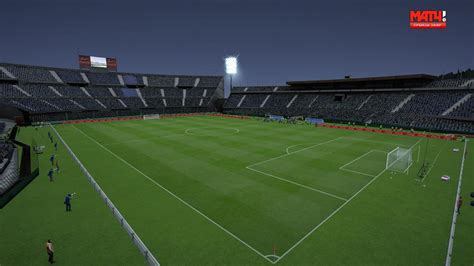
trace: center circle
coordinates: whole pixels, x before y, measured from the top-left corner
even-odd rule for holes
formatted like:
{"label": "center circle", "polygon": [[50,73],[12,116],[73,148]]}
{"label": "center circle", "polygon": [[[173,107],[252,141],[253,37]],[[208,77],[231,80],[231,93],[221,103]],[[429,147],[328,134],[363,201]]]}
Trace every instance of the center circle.
{"label": "center circle", "polygon": [[221,128],[211,127],[201,127],[197,128],[189,128],[185,130],[185,133],[190,135],[199,136],[224,136],[236,134],[240,132],[240,130],[236,128],[230,127]]}

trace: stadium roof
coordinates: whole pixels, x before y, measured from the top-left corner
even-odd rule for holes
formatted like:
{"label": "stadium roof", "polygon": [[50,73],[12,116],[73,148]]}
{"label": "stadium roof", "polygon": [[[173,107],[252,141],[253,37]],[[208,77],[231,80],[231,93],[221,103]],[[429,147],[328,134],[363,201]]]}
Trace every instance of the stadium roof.
{"label": "stadium roof", "polygon": [[422,85],[427,83],[437,78],[436,76],[425,74],[414,74],[410,75],[384,76],[375,77],[355,78],[351,78],[323,80],[295,81],[288,81],[287,84],[291,86],[304,87],[326,87],[334,89],[339,87],[342,88],[350,87],[354,88],[359,87],[363,88],[372,87],[414,87]]}

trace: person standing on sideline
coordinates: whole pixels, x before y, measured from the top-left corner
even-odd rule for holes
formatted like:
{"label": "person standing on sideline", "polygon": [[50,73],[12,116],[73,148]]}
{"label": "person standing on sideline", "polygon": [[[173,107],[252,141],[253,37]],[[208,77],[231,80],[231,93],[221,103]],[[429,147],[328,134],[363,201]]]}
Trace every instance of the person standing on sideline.
{"label": "person standing on sideline", "polygon": [[71,211],[71,202],[72,196],[71,194],[67,194],[65,198],[64,203],[66,205],[66,209],[67,213],[69,211]]}
{"label": "person standing on sideline", "polygon": [[55,142],[54,147],[57,152],[58,149],[58,144],[59,143]]}
{"label": "person standing on sideline", "polygon": [[59,163],[58,159],[56,159],[55,164],[56,168],[56,172],[60,173],[58,172],[60,172]]}
{"label": "person standing on sideline", "polygon": [[460,209],[462,205],[463,201],[462,196],[459,196],[458,200],[457,201],[457,212],[460,216]]}
{"label": "person standing on sideline", "polygon": [[46,249],[48,256],[48,262],[52,264],[53,262],[54,264],[54,250],[51,239],[48,239],[46,243]]}
{"label": "person standing on sideline", "polygon": [[53,169],[51,168],[48,173],[47,175],[48,175],[50,183],[51,182],[53,182]]}
{"label": "person standing on sideline", "polygon": [[50,158],[51,165],[54,166],[54,162],[55,156],[53,153]]}

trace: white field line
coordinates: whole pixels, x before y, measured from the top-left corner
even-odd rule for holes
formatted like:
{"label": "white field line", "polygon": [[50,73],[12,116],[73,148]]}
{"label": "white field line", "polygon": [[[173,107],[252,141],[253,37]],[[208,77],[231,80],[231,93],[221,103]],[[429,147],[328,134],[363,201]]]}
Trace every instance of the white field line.
{"label": "white field line", "polygon": [[[339,138],[342,138],[356,140],[362,141],[375,143],[388,145],[395,146],[408,147],[408,145],[401,144],[397,143],[390,142],[376,141],[367,139],[343,136]],[[308,144],[316,144],[314,143],[302,143],[298,144],[292,145],[286,148],[286,153],[289,154],[290,154],[289,150],[294,147],[295,147]],[[296,150],[295,152],[297,152]],[[385,152],[384,150],[383,152]]]}
{"label": "white field line", "polygon": [[387,152],[376,150],[371,150],[367,152],[353,160],[347,163],[340,167],[338,168],[341,169],[345,167],[345,166],[349,165],[358,160],[364,157],[373,152],[380,152],[385,153]]}
{"label": "white field line", "polygon": [[354,173],[367,176],[372,177],[376,177],[373,175],[369,174],[353,170],[345,169],[344,168],[340,168],[340,170],[341,170]]}
{"label": "white field line", "polygon": [[147,138],[135,139],[130,140],[126,141],[119,142],[105,143],[102,145],[106,146],[117,145],[129,143],[140,142],[156,139],[166,138],[170,138],[182,136],[186,136],[188,134],[171,134],[169,135],[159,136]]}
{"label": "white field line", "polygon": [[418,164],[420,155],[421,146],[418,146],[418,147],[417,161],[416,161]]}
{"label": "white field line", "polygon": [[[189,128],[185,130],[185,132],[186,133],[178,134],[173,134],[161,136],[152,137],[148,138],[144,138],[128,140],[123,141],[119,142],[104,143],[103,145],[107,146],[124,144],[128,143],[141,142],[156,139],[167,138],[171,138],[176,137],[193,135],[192,133],[186,132],[186,130],[191,129]],[[234,128],[240,131],[240,128],[250,127],[256,126],[258,125],[248,125],[239,127],[239,128]],[[224,129],[224,127],[216,127],[214,128],[220,129]],[[206,128],[204,127],[195,127],[196,129],[199,128]]]}
{"label": "white field line", "polygon": [[[212,129],[214,127],[193,127],[185,130],[185,134],[189,135],[198,136],[208,136],[204,134],[198,134],[190,132],[193,130],[206,129],[210,128]],[[219,128],[215,128],[218,129],[230,129],[234,131],[232,132],[227,134],[219,135],[217,136],[225,136],[232,135],[240,133],[240,129],[233,127],[223,127]]]}
{"label": "white field line", "polygon": [[96,144],[115,157],[150,181],[176,199],[197,213],[210,222],[241,243],[269,262],[274,263],[271,259],[268,258],[249,244],[242,240],[231,232],[222,226],[200,211],[182,199],[153,179],[135,167],[127,161],[113,152],[103,145],[98,142],[80,129],[73,125],[73,127]]}
{"label": "white field line", "polygon": [[345,202],[335,210],[328,216],[304,236],[291,247],[280,256],[281,257],[274,262],[277,262],[287,255],[290,252],[300,244],[307,238],[315,231],[326,222],[342,209],[345,206],[351,201],[360,193],[381,176],[386,170],[384,169],[364,186],[352,196]]}
{"label": "white field line", "polygon": [[402,144],[390,142],[384,141],[378,141],[367,139],[352,137],[341,137],[343,138],[352,139],[362,141],[377,143],[381,144],[397,146],[404,147],[409,147],[409,145]]}
{"label": "white field line", "polygon": [[279,256],[272,254],[268,255],[265,256],[270,259],[272,258],[275,258],[277,261],[280,257]]}
{"label": "white field line", "polygon": [[[279,261],[288,254],[295,248],[300,244],[321,226],[331,218],[345,206],[350,202],[359,194],[382,175],[386,170],[385,168],[358,191],[345,202],[340,206],[321,222],[317,225],[303,237],[291,247],[280,256],[281,257],[274,262],[276,263]],[[417,145],[421,140],[421,139],[418,141],[409,148],[411,148]]]}
{"label": "white field line", "polygon": [[423,183],[427,178],[429,175],[429,174],[434,167],[437,162],[437,161],[439,157],[439,156],[447,144],[447,141],[440,150],[436,156],[426,175],[425,175],[421,181]]}
{"label": "white field line", "polygon": [[289,155],[313,148],[314,147],[326,144],[337,140],[342,138],[343,137],[338,137],[325,142],[320,143],[304,148],[288,154],[288,153],[262,161],[251,165],[247,166],[247,168],[262,164],[268,162],[284,157],[285,157]]}
{"label": "white field line", "polygon": [[457,199],[459,198],[461,191],[462,178],[463,174],[464,165],[466,154],[467,144],[468,140],[466,138],[464,145],[463,156],[461,161],[461,165],[458,183],[457,191],[454,206],[452,221],[450,235],[448,245],[447,254],[445,264],[446,266],[450,266],[451,265],[452,253],[454,242],[455,230],[458,213],[457,212]]}
{"label": "white field line", "polygon": [[285,182],[290,183],[297,186],[311,190],[328,196],[336,198],[343,201],[347,201],[348,199],[341,197],[338,196],[324,191],[313,188],[296,182],[282,178],[266,172],[251,168],[250,166],[245,167],[248,169],[259,173],[265,175],[278,179]]}
{"label": "white field line", "polygon": [[289,154],[292,152],[289,152],[290,149],[294,147],[305,145],[312,144],[319,144],[317,143],[311,142],[313,143],[302,143],[289,146],[286,148],[286,153]]}
{"label": "white field line", "polygon": [[371,177],[375,177],[375,175],[369,174],[362,172],[354,170],[346,169],[344,168],[347,166],[364,157],[369,154],[373,152],[377,152],[386,153],[388,152],[377,150],[371,150],[367,152],[353,160],[347,163],[340,167],[338,168],[341,170],[342,170],[350,172],[367,176]]}
{"label": "white field line", "polygon": [[413,162],[412,160],[411,162],[407,168],[407,169],[404,170],[402,174],[406,174],[405,173],[408,175],[409,174],[409,170],[414,163]]}

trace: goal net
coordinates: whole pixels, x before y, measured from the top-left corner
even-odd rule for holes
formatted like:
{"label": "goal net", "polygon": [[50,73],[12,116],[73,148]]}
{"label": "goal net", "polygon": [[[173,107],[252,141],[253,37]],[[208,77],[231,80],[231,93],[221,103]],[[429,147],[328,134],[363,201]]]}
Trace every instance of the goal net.
{"label": "goal net", "polygon": [[160,119],[160,115],[158,114],[151,114],[149,115],[143,115],[143,120],[159,119]]}
{"label": "goal net", "polygon": [[413,162],[412,155],[412,148],[408,149],[397,147],[397,148],[393,150],[387,154],[386,165],[386,170],[389,170],[403,173],[409,169]]}

